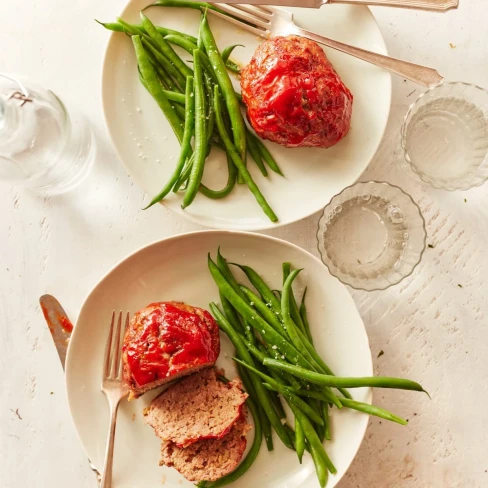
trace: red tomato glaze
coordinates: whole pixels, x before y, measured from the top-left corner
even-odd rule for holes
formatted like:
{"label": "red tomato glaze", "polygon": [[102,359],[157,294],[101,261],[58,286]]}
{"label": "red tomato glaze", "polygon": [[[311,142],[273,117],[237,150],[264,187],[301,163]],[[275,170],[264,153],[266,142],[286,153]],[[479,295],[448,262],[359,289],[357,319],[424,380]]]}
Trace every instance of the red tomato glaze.
{"label": "red tomato glaze", "polygon": [[173,302],[154,303],[137,313],[132,323],[132,330],[128,332],[124,344],[124,356],[131,376],[137,387],[141,387],[155,381],[171,377],[188,369],[202,365],[215,362],[219,354],[218,335],[216,344],[215,332],[210,325],[217,327],[212,317],[207,311]]}

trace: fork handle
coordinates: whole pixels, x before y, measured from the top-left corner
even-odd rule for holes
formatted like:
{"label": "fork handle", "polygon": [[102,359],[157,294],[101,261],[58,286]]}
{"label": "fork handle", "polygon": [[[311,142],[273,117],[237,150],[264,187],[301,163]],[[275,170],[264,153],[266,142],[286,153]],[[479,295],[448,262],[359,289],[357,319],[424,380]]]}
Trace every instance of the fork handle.
{"label": "fork handle", "polygon": [[101,483],[100,488],[112,488],[112,474],[113,468],[114,446],[117,413],[119,402],[114,403],[110,402],[110,411],[111,417],[110,428],[108,437],[105,457],[105,461]]}
{"label": "fork handle", "polygon": [[296,27],[295,34],[303,36],[334,49],[353,56],[394,73],[421,85],[429,87],[443,82],[444,78],[434,69],[415,64],[383,55],[352,46],[327,38],[301,28]]}
{"label": "fork handle", "polygon": [[406,8],[433,11],[445,11],[457,8],[459,4],[459,0],[325,0],[324,3],[333,4],[333,3],[361,5],[378,6],[384,6]]}

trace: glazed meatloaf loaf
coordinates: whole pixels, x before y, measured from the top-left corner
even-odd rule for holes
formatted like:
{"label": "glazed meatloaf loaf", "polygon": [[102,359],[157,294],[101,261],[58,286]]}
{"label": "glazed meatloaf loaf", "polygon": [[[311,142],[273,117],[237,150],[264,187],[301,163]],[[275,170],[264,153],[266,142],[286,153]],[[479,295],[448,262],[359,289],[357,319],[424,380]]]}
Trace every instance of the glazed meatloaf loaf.
{"label": "glazed meatloaf loaf", "polygon": [[241,85],[243,101],[247,107],[247,116],[250,123],[259,136],[287,147],[322,147],[327,148],[339,142],[349,132],[352,110],[353,96],[341,80],[320,46],[311,40],[296,35],[286,37],[275,37],[265,41],[258,47],[251,61],[241,72]]}
{"label": "glazed meatloaf loaf", "polygon": [[151,304],[134,314],[125,335],[123,347],[123,356],[124,378],[130,390],[129,399],[136,398],[150,390],[180,377],[213,365],[219,356],[220,348],[218,327],[211,315],[205,310],[177,302],[160,302]]}
{"label": "glazed meatloaf loaf", "polygon": [[156,435],[164,441],[170,441],[180,448],[205,439],[220,439],[228,433],[241,415],[244,403],[248,395],[242,390],[242,383],[238,380],[227,383],[217,380],[215,368],[208,368],[183,379],[170,387],[153,400],[151,404],[144,410],[145,420],[155,431]]}
{"label": "glazed meatloaf loaf", "polygon": [[161,459],[160,464],[177,469],[187,480],[194,482],[206,480],[215,481],[235,470],[243,456],[246,446],[246,434],[250,428],[246,421],[245,406],[242,413],[237,421],[226,435],[219,439],[209,439],[196,442],[185,448],[180,448],[171,442],[163,442],[161,450]]}

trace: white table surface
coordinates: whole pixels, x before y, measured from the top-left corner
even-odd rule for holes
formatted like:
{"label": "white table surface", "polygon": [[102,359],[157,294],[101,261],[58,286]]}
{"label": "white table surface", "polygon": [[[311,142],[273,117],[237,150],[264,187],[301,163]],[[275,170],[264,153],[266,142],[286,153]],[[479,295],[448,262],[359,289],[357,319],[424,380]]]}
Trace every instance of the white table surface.
{"label": "white table surface", "polygon": [[[88,291],[109,268],[137,247],[167,236],[199,228],[162,208],[142,213],[140,209],[145,197],[126,174],[109,144],[102,118],[100,99],[100,70],[107,33],[92,21],[93,17],[110,21],[122,8],[125,0],[16,0],[0,2],[0,47],[0,70],[27,75],[53,89],[64,99],[84,110],[98,132],[100,148],[96,165],[88,180],[76,191],[63,197],[41,198],[11,187],[0,186],[0,486],[6,488],[94,488],[95,480],[79,444],[68,413],[61,365],[38,306],[38,297],[46,291],[57,296],[74,319]],[[414,488],[488,487],[488,381],[488,304],[486,299],[488,288],[488,185],[465,193],[446,193],[425,187],[403,175],[393,163],[391,144],[405,111],[422,89],[395,77],[391,118],[384,144],[362,179],[381,179],[402,185],[419,203],[427,220],[429,249],[415,273],[399,285],[384,292],[352,292],[368,330],[376,373],[419,378],[432,395],[432,402],[425,395],[377,390],[374,401],[411,420],[407,428],[372,419],[364,442],[340,488]],[[461,9],[445,15],[377,8],[373,9],[392,55],[434,66],[450,80],[462,80],[488,87],[488,2],[484,0],[461,0]],[[315,253],[316,216],[269,233],[293,242]]]}

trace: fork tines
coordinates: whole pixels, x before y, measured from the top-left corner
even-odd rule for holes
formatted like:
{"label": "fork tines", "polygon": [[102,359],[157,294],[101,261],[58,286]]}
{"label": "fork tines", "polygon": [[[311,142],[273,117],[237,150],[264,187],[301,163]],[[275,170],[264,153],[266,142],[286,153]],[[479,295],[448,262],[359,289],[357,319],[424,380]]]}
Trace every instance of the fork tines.
{"label": "fork tines", "polygon": [[270,32],[270,24],[273,13],[273,9],[270,7],[235,4],[230,5],[226,4],[217,4],[211,3],[226,14],[210,9],[207,12],[219,17],[240,27],[260,37],[268,37]]}
{"label": "fork tines", "polygon": [[114,336],[115,315],[115,311],[113,311],[105,351],[103,373],[103,378],[112,380],[121,379],[122,375],[122,355],[121,353],[123,341],[129,321],[129,313],[126,314],[126,318],[124,326],[122,328],[122,311],[119,312],[117,323],[115,327],[115,334]]}

